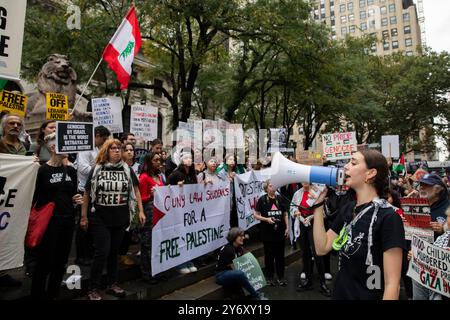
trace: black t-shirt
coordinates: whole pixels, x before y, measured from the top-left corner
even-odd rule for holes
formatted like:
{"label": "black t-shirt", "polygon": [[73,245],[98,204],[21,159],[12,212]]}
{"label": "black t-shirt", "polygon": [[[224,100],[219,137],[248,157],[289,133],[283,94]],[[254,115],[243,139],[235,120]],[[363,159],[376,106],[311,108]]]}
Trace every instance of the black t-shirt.
{"label": "black t-shirt", "polygon": [[191,174],[187,174],[184,169],[185,168],[179,167],[174,171],[172,172],[168,178],[169,184],[172,185],[177,185],[178,183],[179,182],[184,181],[184,184],[197,184],[197,176],[195,173],[194,169],[192,168],[189,170],[193,170]]}
{"label": "black t-shirt", "polygon": [[275,241],[283,241],[286,227],[284,218],[283,214],[287,211],[285,204],[280,196],[276,195],[275,199],[270,198],[266,195],[262,195],[258,200],[255,210],[259,212],[262,216],[268,218],[272,217],[278,220],[275,224],[270,224],[261,220],[260,224],[261,236],[262,241],[274,242]]}
{"label": "black t-shirt", "polygon": [[[89,212],[89,218],[94,220],[99,219],[107,226],[116,227],[129,225],[129,207],[128,202],[129,194],[128,181],[123,168],[108,168],[104,167],[99,174],[97,181],[97,190],[94,213]],[[94,169],[92,169],[87,180],[85,190],[90,193],[91,187],[92,177]],[[134,171],[130,169],[131,178],[134,187],[138,187],[139,183]]]}
{"label": "black t-shirt", "polygon": [[72,198],[77,192],[77,175],[75,169],[70,166],[65,166],[66,174],[64,183],[62,180],[64,174],[64,170],[63,166],[58,167],[54,167],[45,163],[39,167],[38,171],[34,196],[33,199],[33,203],[37,202],[37,206],[38,208],[52,201],[55,202],[54,216],[67,216],[74,217],[75,213],[74,204],[73,206]]}
{"label": "black t-shirt", "polygon": [[244,251],[242,247],[237,247],[239,248],[234,247],[233,244],[229,243],[227,245],[223,246],[220,250],[216,266],[216,272],[219,272],[227,270],[232,270],[232,268],[228,265],[232,264],[234,259],[243,255]]}
{"label": "black t-shirt", "polygon": [[[369,289],[368,284],[377,284],[374,279],[375,269],[368,269],[366,262],[368,250],[368,236],[374,208],[372,208],[361,217],[352,228],[352,240],[348,239],[347,243],[344,246],[339,252],[339,264],[340,268],[336,278],[334,287],[333,298],[339,300],[381,300],[384,292],[383,253],[389,249],[398,247],[406,250],[405,236],[403,225],[401,218],[392,208],[380,208],[373,226],[373,245],[371,249],[373,262],[373,266],[378,266],[381,278],[379,288]],[[353,218],[353,209],[357,203],[353,201],[341,208],[331,228],[338,236],[345,223],[349,225]],[[370,203],[359,206],[355,208],[355,216],[370,205]]]}

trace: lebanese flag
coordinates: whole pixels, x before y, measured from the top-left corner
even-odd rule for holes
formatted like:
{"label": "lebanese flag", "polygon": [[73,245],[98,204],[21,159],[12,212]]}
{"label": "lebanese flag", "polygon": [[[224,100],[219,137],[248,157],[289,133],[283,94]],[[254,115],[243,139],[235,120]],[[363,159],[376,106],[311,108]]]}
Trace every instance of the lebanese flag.
{"label": "lebanese flag", "polygon": [[121,85],[120,89],[126,89],[132,73],[132,63],[140,48],[142,43],[135,7],[133,5],[129,11],[107,46],[106,47],[103,53],[103,58],[108,64],[109,68],[113,70],[116,73],[117,79]]}

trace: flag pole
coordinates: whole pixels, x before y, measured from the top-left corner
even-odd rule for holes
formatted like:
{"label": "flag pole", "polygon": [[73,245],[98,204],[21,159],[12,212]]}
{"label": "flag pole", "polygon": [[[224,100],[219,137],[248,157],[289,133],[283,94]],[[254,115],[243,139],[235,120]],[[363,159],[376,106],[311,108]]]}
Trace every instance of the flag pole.
{"label": "flag pole", "polygon": [[98,69],[100,65],[103,60],[103,57],[101,57],[101,58],[94,70],[85,86],[84,87],[81,93],[76,101],[75,105],[70,114],[70,115],[74,115],[73,114],[81,99],[84,93],[92,79]]}

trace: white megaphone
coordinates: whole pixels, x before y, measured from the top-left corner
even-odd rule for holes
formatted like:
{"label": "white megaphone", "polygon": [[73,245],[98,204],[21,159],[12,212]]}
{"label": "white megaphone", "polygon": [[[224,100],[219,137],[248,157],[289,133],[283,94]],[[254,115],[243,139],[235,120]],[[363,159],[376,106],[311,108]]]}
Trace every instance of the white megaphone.
{"label": "white megaphone", "polygon": [[273,156],[270,171],[271,183],[275,189],[293,183],[301,182],[323,184],[330,186],[344,185],[344,170],[336,168],[304,165],[293,162],[284,157],[280,152],[276,152]]}

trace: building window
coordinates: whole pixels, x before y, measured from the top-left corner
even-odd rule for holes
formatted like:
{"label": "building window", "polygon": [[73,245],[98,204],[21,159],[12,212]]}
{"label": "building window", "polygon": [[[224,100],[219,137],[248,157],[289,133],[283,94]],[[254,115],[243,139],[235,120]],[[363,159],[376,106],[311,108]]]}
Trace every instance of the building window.
{"label": "building window", "polygon": [[341,33],[342,35],[346,35],[347,33],[347,27],[341,27]]}
{"label": "building window", "polygon": [[153,89],[154,91],[154,96],[158,97],[162,97],[162,92],[160,88],[164,87],[163,86],[163,81],[155,78],[154,80],[154,84],[155,88]]}
{"label": "building window", "polygon": [[343,15],[341,17],[341,23],[344,24],[347,22],[347,16]]}
{"label": "building window", "polygon": [[411,27],[409,26],[405,26],[404,29],[404,34],[411,34]]}
{"label": "building window", "polygon": [[389,31],[387,30],[383,30],[382,33],[382,38],[385,39],[389,37]]}
{"label": "building window", "polygon": [[369,28],[371,29],[375,29],[376,27],[376,21],[374,20],[370,20],[369,23]]}
{"label": "building window", "polygon": [[373,17],[375,14],[375,9],[369,9],[368,11],[368,15],[369,17]]}
{"label": "building window", "polygon": [[368,7],[369,6],[374,4],[374,0],[367,0]]}
{"label": "building window", "polygon": [[389,7],[389,12],[391,13],[395,12],[396,9],[395,4],[390,4]]}
{"label": "building window", "polygon": [[365,7],[366,1],[364,0],[359,0],[359,6],[360,8],[364,8]]}
{"label": "building window", "polygon": [[392,49],[398,49],[399,47],[399,43],[396,39],[395,41],[392,41]]}
{"label": "building window", "polygon": [[407,51],[406,54],[408,56],[413,56],[413,51]]}
{"label": "building window", "polygon": [[388,18],[382,18],[381,21],[381,26],[387,26],[388,24]]}
{"label": "building window", "polygon": [[373,51],[373,53],[377,51],[377,47],[375,43],[373,44],[372,45],[370,49],[372,53]]}
{"label": "building window", "polygon": [[331,6],[330,9],[330,15],[333,16],[335,15],[334,6]]}
{"label": "building window", "polygon": [[360,11],[360,19],[366,19],[367,17],[366,11]]}
{"label": "building window", "polygon": [[345,4],[341,4],[340,7],[340,12],[342,13],[346,11],[346,5]]}
{"label": "building window", "polygon": [[355,20],[355,17],[353,13],[351,14],[349,14],[348,17],[348,21],[351,22]]}
{"label": "building window", "polygon": [[325,14],[325,9],[324,8],[320,10],[321,14]]}
{"label": "building window", "polygon": [[335,19],[331,19],[331,25],[334,26],[335,26],[336,22],[335,23]]}
{"label": "building window", "polygon": [[360,26],[361,30],[367,30],[367,23],[365,22],[361,23]]}
{"label": "building window", "polygon": [[334,0],[330,0],[330,6],[334,6]]}
{"label": "building window", "polygon": [[403,21],[405,22],[409,22],[410,20],[410,14],[408,13],[404,13],[403,16]]}
{"label": "building window", "polygon": [[394,37],[398,36],[398,32],[397,28],[393,28],[392,30],[391,28],[391,36]]}
{"label": "building window", "polygon": [[390,19],[390,23],[391,25],[395,25],[397,22],[397,17],[395,16],[391,16]]}
{"label": "building window", "polygon": [[353,25],[349,27],[349,32],[351,33],[355,33],[356,29],[356,27],[357,26]]}
{"label": "building window", "polygon": [[405,40],[405,46],[407,47],[411,47],[412,45],[412,38],[408,38],[406,39]]}
{"label": "building window", "polygon": [[348,12],[349,11],[353,11],[353,2],[349,2],[347,5]]}
{"label": "building window", "polygon": [[382,6],[380,9],[380,12],[382,15],[387,14],[387,7],[386,6]]}
{"label": "building window", "polygon": [[390,45],[388,41],[384,41],[383,43],[383,47],[384,51],[386,51],[390,49]]}

